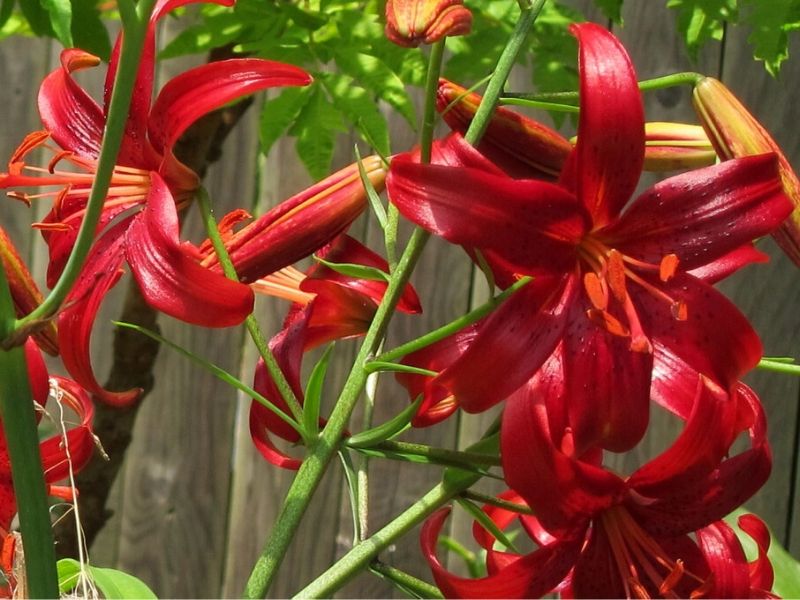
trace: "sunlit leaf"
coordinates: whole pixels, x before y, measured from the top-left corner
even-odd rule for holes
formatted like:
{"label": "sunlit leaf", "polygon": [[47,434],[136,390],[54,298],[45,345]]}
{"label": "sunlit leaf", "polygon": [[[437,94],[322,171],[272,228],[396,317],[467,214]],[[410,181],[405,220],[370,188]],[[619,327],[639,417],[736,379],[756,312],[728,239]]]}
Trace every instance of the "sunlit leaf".
{"label": "sunlit leaf", "polygon": [[[107,600],[113,600],[156,599],[157,597],[147,585],[136,577],[115,569],[97,567],[86,565],[85,570],[92,582]],[[62,594],[70,592],[75,589],[79,581],[79,576],[81,569],[80,563],[73,559],[66,558],[58,561],[57,565],[59,584],[59,588]]]}
{"label": "sunlit leaf", "polygon": [[265,102],[262,107],[259,125],[259,138],[262,152],[267,155],[274,144],[289,128],[303,109],[311,94],[309,87],[287,87],[282,90],[277,97]]}

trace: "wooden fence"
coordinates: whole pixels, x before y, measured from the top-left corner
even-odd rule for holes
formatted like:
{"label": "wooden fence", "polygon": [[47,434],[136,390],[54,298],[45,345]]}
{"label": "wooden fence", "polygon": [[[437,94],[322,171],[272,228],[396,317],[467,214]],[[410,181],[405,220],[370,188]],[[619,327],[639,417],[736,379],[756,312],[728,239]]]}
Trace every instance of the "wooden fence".
{"label": "wooden fence", "polygon": [[[116,567],[139,576],[162,597],[238,597],[276,515],[293,474],[268,466],[252,448],[247,428],[248,401],[168,349],[161,350],[155,372],[155,386],[138,413],[130,447],[108,504],[114,514],[91,548],[95,565]],[[790,60],[776,81],[751,59],[745,32],[729,27],[723,44],[713,43],[703,51],[698,65],[690,65],[662,0],[629,0],[624,7],[624,27],[614,29],[630,52],[640,79],[690,69],[720,76],[774,133],[794,164],[800,166],[800,91],[800,60]],[[263,210],[310,183],[294,153],[293,140],[280,141],[266,160],[258,152],[256,111],[249,112],[225,143],[221,160],[212,166],[206,181],[219,212],[251,203]],[[798,426],[798,380],[789,376],[755,373],[748,380],[758,390],[768,412],[775,463],[770,482],[747,506],[767,519],[778,540],[800,554],[800,526],[796,513]],[[798,339],[800,295],[796,269],[767,241],[772,263],[747,270],[723,286],[760,331],[767,355],[800,356]],[[317,575],[351,544],[350,512],[340,469],[335,464],[322,483],[270,595],[289,596]],[[396,319],[389,343],[407,340],[464,312],[485,293],[480,285],[472,286],[473,273],[461,250],[433,239],[413,279],[426,309],[422,317]],[[40,126],[34,100],[40,80],[56,65],[57,50],[45,41],[14,38],[0,44],[0,106],[6,107],[0,120],[0,160],[7,157],[26,133]],[[373,530],[407,507],[441,477],[438,468],[373,460],[370,470],[370,524]],[[257,357],[240,330],[213,331],[191,328],[161,316],[163,334],[249,381]],[[26,252],[40,274],[46,261],[41,240],[27,230],[33,216],[23,205],[9,200],[0,204],[0,220]],[[414,432],[415,441],[450,446],[474,440],[491,417],[454,418],[436,428]],[[645,95],[647,119],[695,121],[688,89],[680,88]],[[384,561],[429,579],[414,532],[383,555]],[[408,402],[396,386],[385,385],[380,388],[374,414],[377,423],[394,414]],[[362,574],[341,592],[346,597],[383,597],[393,592],[371,574]],[[622,470],[663,445],[675,433],[669,423],[657,423],[639,451],[618,465]],[[108,364],[111,325],[98,325],[94,341],[101,381]],[[279,326],[286,306],[260,300],[257,315],[268,332]],[[334,391],[342,382],[355,345],[339,345],[330,383]],[[392,145],[397,151],[414,143],[410,132],[397,123]],[[102,317],[104,324],[119,314],[118,295],[107,300]],[[365,218],[355,226],[360,235],[375,243],[377,233]],[[352,139],[340,145],[336,165],[351,163]],[[467,539],[467,520],[453,520],[454,535]],[[576,0],[576,4],[600,21],[589,1]],[[198,235],[197,223],[188,223],[184,235]],[[186,65],[164,64],[163,76]]]}

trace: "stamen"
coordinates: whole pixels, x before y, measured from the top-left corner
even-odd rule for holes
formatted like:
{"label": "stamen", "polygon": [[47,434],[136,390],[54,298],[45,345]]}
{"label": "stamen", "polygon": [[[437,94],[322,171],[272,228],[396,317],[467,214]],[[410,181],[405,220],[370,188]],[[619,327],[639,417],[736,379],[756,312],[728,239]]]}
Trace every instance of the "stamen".
{"label": "stamen", "polygon": [[587,311],[587,315],[590,320],[597,325],[603,328],[613,335],[624,337],[630,336],[630,331],[618,320],[605,310],[591,309]]}
{"label": "stamen", "polygon": [[584,274],[583,282],[586,292],[593,306],[597,309],[602,311],[606,310],[608,303],[608,290],[605,282],[598,277],[596,273],[592,272],[588,272]]}
{"label": "stamen", "polygon": [[707,597],[713,586],[713,573],[710,573],[707,578],[703,581],[701,585],[691,592],[689,596],[692,600],[699,598]]}
{"label": "stamen", "polygon": [[667,282],[675,275],[679,262],[677,255],[673,254],[668,254],[663,257],[659,266],[659,276],[662,282]]}
{"label": "stamen", "polygon": [[68,158],[73,152],[66,150],[62,150],[54,155],[50,162],[49,161],[47,169],[51,174],[55,173],[55,168],[59,162],[63,159]]}
{"label": "stamen", "polygon": [[31,197],[27,194],[15,191],[9,191],[6,195],[10,198],[21,201],[29,207],[31,206]]}
{"label": "stamen", "polygon": [[608,272],[606,277],[610,288],[616,299],[621,303],[625,303],[627,298],[627,291],[625,282],[626,276],[626,272],[621,253],[612,249],[608,254]]}
{"label": "stamen", "polygon": [[301,291],[296,286],[288,285],[282,282],[280,278],[276,278],[271,275],[258,280],[250,284],[254,292],[284,299],[301,304],[305,306],[315,297],[315,294]]}
{"label": "stamen", "polygon": [[665,596],[674,589],[678,582],[683,578],[685,570],[683,561],[681,559],[677,559],[672,570],[659,587],[659,593]]}

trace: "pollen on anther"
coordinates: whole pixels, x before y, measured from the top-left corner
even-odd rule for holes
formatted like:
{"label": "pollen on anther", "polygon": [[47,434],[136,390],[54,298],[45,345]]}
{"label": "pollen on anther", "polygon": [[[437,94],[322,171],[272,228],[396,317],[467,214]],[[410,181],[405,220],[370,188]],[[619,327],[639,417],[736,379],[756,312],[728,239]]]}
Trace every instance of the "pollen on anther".
{"label": "pollen on anther", "polygon": [[675,275],[679,263],[679,259],[676,254],[668,254],[663,257],[659,266],[659,276],[662,282],[667,282]]}

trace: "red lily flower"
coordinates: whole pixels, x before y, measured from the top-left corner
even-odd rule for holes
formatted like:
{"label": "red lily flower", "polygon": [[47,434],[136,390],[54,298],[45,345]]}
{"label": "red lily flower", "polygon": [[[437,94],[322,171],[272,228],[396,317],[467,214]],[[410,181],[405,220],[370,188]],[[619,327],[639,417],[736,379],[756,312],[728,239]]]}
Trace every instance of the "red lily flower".
{"label": "red lily flower", "polygon": [[[281,331],[272,338],[269,344],[277,361],[299,401],[303,403],[303,394],[300,378],[302,359],[306,351],[329,341],[364,335],[386,290],[386,282],[360,279],[338,273],[321,263],[311,267],[305,275],[291,268],[283,270],[251,285],[258,292],[293,300],[292,306]],[[255,446],[266,460],[282,468],[297,469],[302,461],[289,456],[277,448],[271,438],[271,433],[293,444],[300,440],[299,434],[272,412],[260,404],[253,401],[250,413],[250,430]],[[332,263],[349,263],[387,270],[389,265],[382,258],[349,236],[343,235],[318,252],[319,256]],[[254,389],[286,413],[288,409],[261,359],[258,360],[254,381]],[[421,312],[419,300],[412,286],[407,285],[397,307],[402,312],[413,314]]]}
{"label": "red lily flower", "polygon": [[466,35],[471,31],[472,15],[469,9],[464,6],[463,0],[387,0],[385,12],[386,20],[385,34],[388,39],[396,44],[406,47],[416,47],[422,43],[430,44],[448,36]]}
{"label": "red lily flower", "polygon": [[[560,415],[551,410],[552,384],[547,378],[538,377],[507,401],[501,431],[501,452],[506,481],[518,496],[506,495],[506,499],[528,505],[536,516],[523,516],[523,525],[540,547],[524,556],[492,550],[493,541],[485,531],[475,536],[490,550],[488,555],[489,577],[473,581],[448,574],[435,555],[435,542],[446,515],[444,511],[432,516],[422,533],[423,549],[442,592],[451,597],[537,597],[563,585],[568,597],[637,597],[676,596],[747,597],[751,589],[769,586],[768,567],[761,564],[759,577],[743,578],[741,546],[718,521],[747,499],[766,481],[771,467],[771,453],[766,440],[763,411],[755,394],[741,383],[729,394],[705,377],[699,379],[693,406],[683,430],[671,447],[624,479],[597,464],[595,453],[588,457],[576,454],[571,432]],[[751,447],[734,456],[727,457],[735,438],[743,429],[748,431]],[[510,522],[511,516],[496,509],[492,515],[501,528]],[[755,535],[764,553],[767,543],[760,531]]]}
{"label": "red lily flower", "polygon": [[[60,339],[66,365],[83,386],[111,404],[126,405],[138,395],[136,390],[118,393],[105,391],[95,380],[87,363],[89,336],[100,301],[118,279],[122,262],[127,260],[146,300],[154,307],[181,320],[208,327],[223,327],[240,323],[252,311],[253,295],[247,286],[230,281],[221,274],[200,267],[190,247],[179,244],[175,208],[185,206],[200,183],[197,176],[173,156],[173,147],[180,136],[197,118],[229,102],[270,87],[308,84],[311,78],[297,67],[259,59],[234,59],[202,65],[173,78],[163,87],[151,108],[154,61],[155,25],[170,10],[194,0],[159,0],[152,15],[123,142],[98,227],[98,233],[105,231],[87,260],[80,280],[67,299],[67,307],[60,315]],[[58,191],[35,195],[13,194],[26,200],[54,196],[56,202],[40,227],[51,250],[47,285],[54,285],[72,249],[93,182],[119,50],[119,39],[108,70],[105,109],[96,104],[72,78],[72,72],[100,63],[98,58],[75,48],[62,52],[61,67],[46,77],[39,92],[39,109],[46,131],[30,134],[10,160],[8,173],[0,175],[0,188],[20,188],[30,186],[57,186]],[[55,155],[46,170],[25,164],[25,157],[30,151],[43,145]],[[59,170],[61,160],[70,163],[78,172]],[[48,145],[51,138],[59,148]]]}
{"label": "red lily flower", "polygon": [[[41,419],[48,398],[51,394],[62,404],[77,415],[80,423],[66,430],[66,444],[61,432],[39,443],[45,480],[49,494],[69,500],[73,497],[73,488],[54,485],[68,476],[71,468],[73,473],[77,472],[88,463],[94,449],[94,439],[91,426],[94,412],[94,407],[87,393],[72,381],[58,376],[49,376],[41,353],[30,338],[25,345],[25,349],[29,380],[34,401],[37,406],[37,421]],[[0,547],[9,533],[14,516],[18,510],[11,473],[11,465],[2,428],[0,428]],[[5,572],[6,576],[13,586],[13,573]]]}
{"label": "red lily flower", "polygon": [[407,218],[452,242],[479,249],[496,272],[506,275],[496,278],[503,287],[519,273],[536,277],[533,283],[521,289],[489,316],[469,348],[436,378],[468,412],[478,412],[505,398],[529,379],[555,351],[563,368],[560,394],[568,408],[577,446],[584,449],[597,445],[622,452],[636,444],[647,428],[653,359],[676,370],[687,364],[728,387],[759,360],[761,343],[743,316],[719,292],[686,272],[722,261],[740,261],[753,254],[741,249],[779,225],[792,208],[780,187],[774,155],[751,157],[674,176],[649,189],[620,214],[637,184],[644,156],[643,112],[635,75],[625,50],[608,31],[590,23],[571,27],[580,44],[581,108],[578,140],[558,185],[534,180],[516,180],[475,168],[417,164],[409,154],[394,159],[386,182],[390,198]]}

